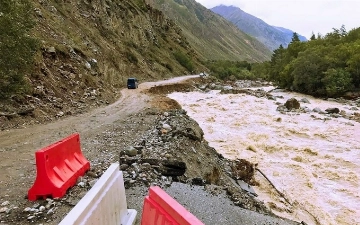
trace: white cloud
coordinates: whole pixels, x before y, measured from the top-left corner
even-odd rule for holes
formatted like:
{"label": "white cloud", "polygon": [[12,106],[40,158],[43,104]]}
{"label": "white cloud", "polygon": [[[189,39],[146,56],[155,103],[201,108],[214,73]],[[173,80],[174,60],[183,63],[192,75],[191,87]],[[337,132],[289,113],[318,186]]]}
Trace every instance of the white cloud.
{"label": "white cloud", "polygon": [[195,0],[208,8],[211,8],[220,4],[237,6],[244,11],[257,17],[263,20],[267,23],[271,25],[279,26],[293,30],[309,38],[312,32],[317,33],[325,34],[332,31],[332,28],[340,28],[343,24],[349,30],[355,28],[360,27],[360,15],[359,11],[360,7],[360,0],[271,0]]}

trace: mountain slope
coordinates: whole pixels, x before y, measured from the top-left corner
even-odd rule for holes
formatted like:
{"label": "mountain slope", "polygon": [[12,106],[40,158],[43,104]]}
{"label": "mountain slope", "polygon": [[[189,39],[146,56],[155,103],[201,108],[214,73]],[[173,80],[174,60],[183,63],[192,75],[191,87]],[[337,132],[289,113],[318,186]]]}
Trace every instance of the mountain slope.
{"label": "mountain slope", "polygon": [[193,0],[147,0],[148,3],[164,12],[168,17],[172,19],[181,27],[184,34],[192,47],[205,59],[220,59],[237,60],[260,61],[269,59],[271,52],[262,44],[256,40],[238,29],[232,24],[223,18],[212,12]]}
{"label": "mountain slope", "polygon": [[[282,44],[285,48],[290,43],[292,36],[294,32],[290,30],[285,28],[272,26],[268,24],[262,20],[252,15],[245,12],[239,8],[232,6],[219,5],[210,10],[220,15],[237,26],[240,29],[246,33],[254,37],[265,45],[271,50],[275,50]],[[299,34],[300,41],[306,41],[306,38],[300,35]]]}
{"label": "mountain slope", "polygon": [[68,115],[82,113],[87,109],[112,102],[119,96],[121,89],[126,87],[126,81],[128,77],[137,77],[140,82],[158,80],[175,76],[200,72],[206,69],[199,59],[201,58],[191,46],[179,27],[160,11],[151,7],[140,0],[118,1],[92,0],[70,1],[47,0],[49,1],[32,1],[32,8],[28,10],[29,18],[33,18],[35,25],[32,36],[38,39],[41,46],[36,55],[33,70],[25,74],[28,85],[26,92],[18,96],[14,96],[2,104],[6,100],[0,99],[0,125],[14,123],[13,115],[27,116],[37,118],[31,122],[36,123]]}

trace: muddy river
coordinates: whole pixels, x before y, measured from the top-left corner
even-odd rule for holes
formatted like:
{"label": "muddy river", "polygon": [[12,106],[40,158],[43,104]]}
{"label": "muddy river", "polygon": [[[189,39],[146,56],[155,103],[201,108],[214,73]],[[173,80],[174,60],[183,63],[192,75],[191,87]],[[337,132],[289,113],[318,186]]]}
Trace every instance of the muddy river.
{"label": "muddy river", "polygon": [[350,115],[355,112],[359,113],[360,111],[352,105],[341,104],[334,101],[327,101],[295,93],[281,92],[273,93],[273,95],[284,97],[273,100],[264,99],[244,94],[220,94],[218,90],[209,92],[173,93],[168,96],[177,101],[201,127],[209,144],[225,157],[232,159],[242,158],[258,164],[258,168],[266,175],[280,192],[285,196],[289,203],[283,198],[278,193],[258,171],[255,178],[260,184],[254,187],[259,199],[267,204],[277,215],[297,221],[303,221],[309,224],[335,225],[340,224],[352,225],[360,223],[360,123],[342,118],[334,118],[316,112],[300,113],[287,113],[283,114],[276,110],[278,106],[276,102],[284,103],[287,99],[294,97],[299,100],[303,98],[307,99],[310,103],[301,103],[301,107],[306,107],[310,109],[319,108],[323,110],[332,107],[336,107]]}

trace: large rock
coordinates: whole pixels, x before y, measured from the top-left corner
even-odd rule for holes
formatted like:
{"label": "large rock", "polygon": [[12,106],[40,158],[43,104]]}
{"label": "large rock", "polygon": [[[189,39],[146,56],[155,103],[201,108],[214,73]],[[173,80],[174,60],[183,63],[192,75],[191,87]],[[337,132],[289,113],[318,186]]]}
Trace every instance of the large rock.
{"label": "large rock", "polygon": [[244,159],[238,159],[240,160],[233,161],[230,166],[233,179],[238,180],[242,180],[246,182],[247,183],[251,183],[251,181],[254,177],[255,171],[255,165],[248,161]]}
{"label": "large rock", "polygon": [[305,103],[310,104],[310,102],[307,98],[303,98],[299,101]]}
{"label": "large rock", "polygon": [[192,125],[190,125],[190,126],[186,128],[186,131],[185,136],[186,136],[194,140],[201,141],[203,138],[204,133],[202,129],[196,124]]}
{"label": "large rock", "polygon": [[336,113],[337,115],[340,111],[339,108],[329,108],[325,110],[327,113],[332,114]]}
{"label": "large rock", "polygon": [[182,128],[177,128],[177,129],[174,133],[175,135],[179,135],[184,136],[196,141],[201,141],[203,138],[204,133],[202,129],[196,124],[190,124],[186,127]]}
{"label": "large rock", "polygon": [[289,110],[295,109],[299,109],[300,108],[300,104],[297,99],[293,98],[289,99],[288,99],[285,104],[285,107]]}
{"label": "large rock", "polygon": [[132,156],[136,156],[137,154],[137,148],[136,150],[133,146],[129,146],[126,150],[125,148],[125,154],[131,157]]}

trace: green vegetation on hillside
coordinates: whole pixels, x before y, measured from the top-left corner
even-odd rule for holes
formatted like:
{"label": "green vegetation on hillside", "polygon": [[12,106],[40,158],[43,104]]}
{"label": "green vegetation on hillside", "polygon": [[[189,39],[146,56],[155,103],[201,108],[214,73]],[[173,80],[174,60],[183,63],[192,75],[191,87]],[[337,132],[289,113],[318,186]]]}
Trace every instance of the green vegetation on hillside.
{"label": "green vegetation on hillside", "polygon": [[[270,59],[271,51],[264,45],[254,38],[240,30],[230,22],[193,0],[170,0],[166,1],[162,0],[145,0],[150,4],[159,9],[179,26],[186,37],[186,40],[201,57],[201,60],[225,60],[240,61],[245,60],[251,62],[261,62]],[[178,40],[179,42],[183,42],[183,40]]]}
{"label": "green vegetation on hillside", "polygon": [[37,40],[29,36],[31,30],[34,26],[33,20],[31,18],[30,13],[32,9],[29,0],[8,0],[6,1],[0,1],[0,81],[0,99],[5,99],[13,94],[23,91],[26,86],[26,83],[24,78],[32,64],[34,53],[36,52],[38,44]]}
{"label": "green vegetation on hillside", "polygon": [[194,70],[194,66],[191,60],[188,56],[183,53],[179,51],[178,51],[174,53],[174,56],[177,61],[190,72],[192,72]]}
{"label": "green vegetation on hillside", "polygon": [[224,60],[221,60],[217,61],[207,61],[206,66],[211,70],[211,74],[216,77],[222,80],[252,80],[257,78],[251,71],[251,65],[249,62],[243,61],[234,61]]}
{"label": "green vegetation on hillside", "polygon": [[343,26],[339,29],[332,29],[334,31],[323,36],[318,35],[317,38],[314,34],[309,42],[300,42],[296,32],[294,35],[292,41],[286,49],[281,46],[275,50],[270,61],[259,65],[253,66],[270,80],[276,81],[281,88],[285,88],[300,92],[317,96],[337,97],[348,91],[360,88],[360,28],[347,32]]}

